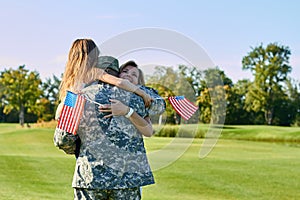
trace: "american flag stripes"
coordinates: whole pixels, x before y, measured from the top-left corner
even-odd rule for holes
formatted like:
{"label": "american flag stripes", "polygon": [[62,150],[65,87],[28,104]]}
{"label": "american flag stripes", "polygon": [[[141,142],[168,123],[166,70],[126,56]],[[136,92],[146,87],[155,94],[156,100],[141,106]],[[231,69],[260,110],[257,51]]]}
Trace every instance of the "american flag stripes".
{"label": "american flag stripes", "polygon": [[65,100],[59,119],[58,123],[57,128],[61,129],[69,133],[76,135],[76,133],[80,120],[85,103],[85,98],[80,95],[75,94],[67,90],[67,94]]}
{"label": "american flag stripes", "polygon": [[197,111],[198,107],[196,106],[186,98],[183,96],[173,96],[175,97],[170,97],[168,98],[172,106],[175,110],[183,119],[187,120]]}

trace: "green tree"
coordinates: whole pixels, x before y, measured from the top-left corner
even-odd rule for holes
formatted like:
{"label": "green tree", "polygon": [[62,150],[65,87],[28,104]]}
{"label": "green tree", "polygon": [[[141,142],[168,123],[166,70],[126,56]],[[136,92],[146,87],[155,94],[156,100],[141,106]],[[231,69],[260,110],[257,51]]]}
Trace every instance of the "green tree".
{"label": "green tree", "polygon": [[225,120],[226,113],[227,95],[228,91],[233,84],[231,80],[227,77],[223,71],[217,67],[208,69],[203,72],[204,77],[200,81],[200,89],[201,93],[197,98],[197,103],[199,104],[200,112],[200,121],[205,122],[203,123],[223,124]]}
{"label": "green tree", "polygon": [[184,78],[189,85],[193,88],[194,92],[193,96],[199,96],[201,91],[200,92],[200,88],[201,72],[195,67],[190,67],[183,65],[179,65],[179,72],[182,77],[184,77]]}
{"label": "green tree", "polygon": [[25,65],[22,66],[19,66],[17,70],[9,69],[5,69],[1,74],[0,79],[0,83],[2,86],[2,93],[4,96],[4,113],[6,114],[10,113],[13,109],[17,110],[19,114],[19,122],[22,127],[25,121],[25,112],[35,114],[39,111],[36,108],[37,100],[41,97],[42,91],[40,88],[41,80],[39,77],[39,73],[35,72],[30,72],[29,70],[25,69]]}
{"label": "green tree", "polygon": [[0,104],[0,122],[4,122],[5,120],[4,113],[3,113],[5,100],[4,97],[5,97],[3,93],[4,87],[1,83],[0,81],[0,101],[1,99]]}
{"label": "green tree", "polygon": [[246,106],[245,102],[246,98],[246,94],[248,93],[249,88],[252,83],[251,81],[246,79],[241,79],[243,80],[240,80],[227,90],[227,101],[226,116],[226,120],[225,124],[264,124],[263,116],[261,119],[261,113],[255,113],[254,111],[250,110],[251,111],[246,110]]}
{"label": "green tree", "polygon": [[212,114],[211,109],[212,105],[210,96],[210,92],[208,88],[203,88],[200,94],[197,98],[197,103],[199,106],[200,113],[199,120],[204,123],[210,123]]}
{"label": "green tree", "polygon": [[169,96],[173,96],[178,95],[175,91],[178,83],[179,77],[178,73],[171,67],[160,66],[156,66],[155,69],[153,76],[151,76],[147,77],[147,83],[146,85],[155,89],[158,90],[159,95],[165,98],[166,100],[166,112],[167,116],[166,123],[171,124],[175,124],[179,123],[179,118],[167,99]]}
{"label": "green tree", "polygon": [[[145,84],[148,86],[157,90],[159,95],[164,98],[165,98],[166,106],[166,110],[165,112],[167,117],[166,122],[166,123],[171,124],[176,124],[176,113],[175,111],[170,104],[170,103],[167,99],[167,97],[174,96],[175,96],[173,92],[168,88],[163,85],[157,83],[153,83],[151,84]],[[151,121],[156,122],[158,122],[159,118],[159,116],[151,116]]]}
{"label": "green tree", "polygon": [[[187,67],[182,65],[179,67],[183,70],[175,70],[171,67],[157,66],[153,75],[147,77],[147,85],[152,87],[158,90],[161,96],[166,98],[170,96],[184,96],[190,100],[190,101],[195,102],[196,100],[194,85],[190,83],[196,81],[192,80],[188,80],[188,76],[192,76],[187,72],[191,69]],[[181,123],[181,118],[174,110],[171,106],[168,101],[166,101],[167,105],[166,114],[167,112],[167,123],[176,124]],[[188,121],[191,122],[195,119],[197,123],[197,117],[194,116]]]}
{"label": "green tree", "polygon": [[248,110],[252,110],[256,112],[263,112],[267,124],[272,124],[274,116],[275,108],[276,103],[278,103],[280,97],[284,96],[283,87],[283,83],[287,80],[289,71],[291,73],[291,66],[289,66],[289,57],[291,53],[288,47],[279,45],[275,43],[272,43],[264,47],[261,45],[252,49],[242,60],[242,65],[244,70],[250,70],[254,76],[254,80],[248,91],[246,98],[246,104]]}
{"label": "green tree", "polygon": [[284,110],[285,114],[285,115],[282,116],[286,116],[288,120],[289,124],[291,124],[295,126],[300,126],[300,87],[300,83],[297,81],[290,79],[288,79],[286,83],[287,83],[286,91],[288,99],[288,113],[287,117],[286,114],[287,112],[287,110]]}
{"label": "green tree", "polygon": [[59,88],[61,80],[56,76],[54,74],[52,78],[45,78],[47,79],[43,82],[41,88],[42,86],[43,94],[42,93],[41,98],[38,102],[41,108],[38,110],[42,111],[39,113],[39,119],[44,121],[48,121],[55,118],[55,111],[59,103],[58,92],[59,94]]}

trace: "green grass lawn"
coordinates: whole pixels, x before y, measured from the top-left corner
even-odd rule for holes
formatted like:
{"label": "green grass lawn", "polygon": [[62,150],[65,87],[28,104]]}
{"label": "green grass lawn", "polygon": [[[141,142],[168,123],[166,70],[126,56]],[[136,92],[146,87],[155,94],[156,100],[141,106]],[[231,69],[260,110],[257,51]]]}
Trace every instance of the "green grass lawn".
{"label": "green grass lawn", "polygon": [[[190,200],[209,199],[300,199],[300,148],[293,143],[247,141],[246,133],[250,139],[257,136],[271,138],[272,134],[277,138],[299,138],[299,128],[291,128],[255,126],[236,126],[224,129],[224,133],[208,156],[203,159],[199,159],[199,152],[203,139],[195,139],[189,147],[181,157],[166,167],[153,171],[157,183],[143,188],[143,200],[167,199]],[[66,155],[55,147],[52,140],[53,134],[53,129],[37,128],[19,128],[14,124],[0,124],[0,199],[26,199],[30,200],[51,199],[73,199],[73,191],[71,184],[75,160],[73,156]],[[167,153],[163,150],[174,138],[151,137],[144,140],[149,153],[155,152]],[[183,144],[188,139],[181,139]],[[181,148],[178,142],[178,149]]]}

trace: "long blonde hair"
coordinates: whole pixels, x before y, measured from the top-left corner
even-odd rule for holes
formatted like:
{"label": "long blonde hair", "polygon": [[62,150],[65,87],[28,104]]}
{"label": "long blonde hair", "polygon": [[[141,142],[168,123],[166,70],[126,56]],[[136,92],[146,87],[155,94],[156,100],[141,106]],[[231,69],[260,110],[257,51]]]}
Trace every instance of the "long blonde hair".
{"label": "long blonde hair", "polygon": [[93,40],[89,39],[76,39],[73,43],[69,52],[68,59],[65,70],[60,87],[59,97],[60,101],[63,101],[66,95],[66,91],[69,90],[73,92],[77,92],[81,89],[82,85],[90,82],[97,79],[99,75],[99,71],[96,67],[98,57],[100,52]]}

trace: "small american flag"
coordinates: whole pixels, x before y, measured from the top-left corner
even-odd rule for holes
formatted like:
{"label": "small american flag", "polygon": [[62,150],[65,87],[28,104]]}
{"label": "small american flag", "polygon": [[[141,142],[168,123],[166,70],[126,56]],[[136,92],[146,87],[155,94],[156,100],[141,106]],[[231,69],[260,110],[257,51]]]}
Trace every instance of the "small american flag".
{"label": "small american flag", "polygon": [[197,111],[198,107],[196,106],[186,98],[183,96],[177,96],[173,97],[170,97],[168,98],[172,106],[179,115],[186,120],[187,120]]}
{"label": "small american flag", "polygon": [[76,135],[76,133],[80,120],[85,103],[85,98],[80,95],[75,94],[69,91],[67,91],[67,93],[62,110],[59,119],[58,123],[57,128],[61,129],[69,133]]}

